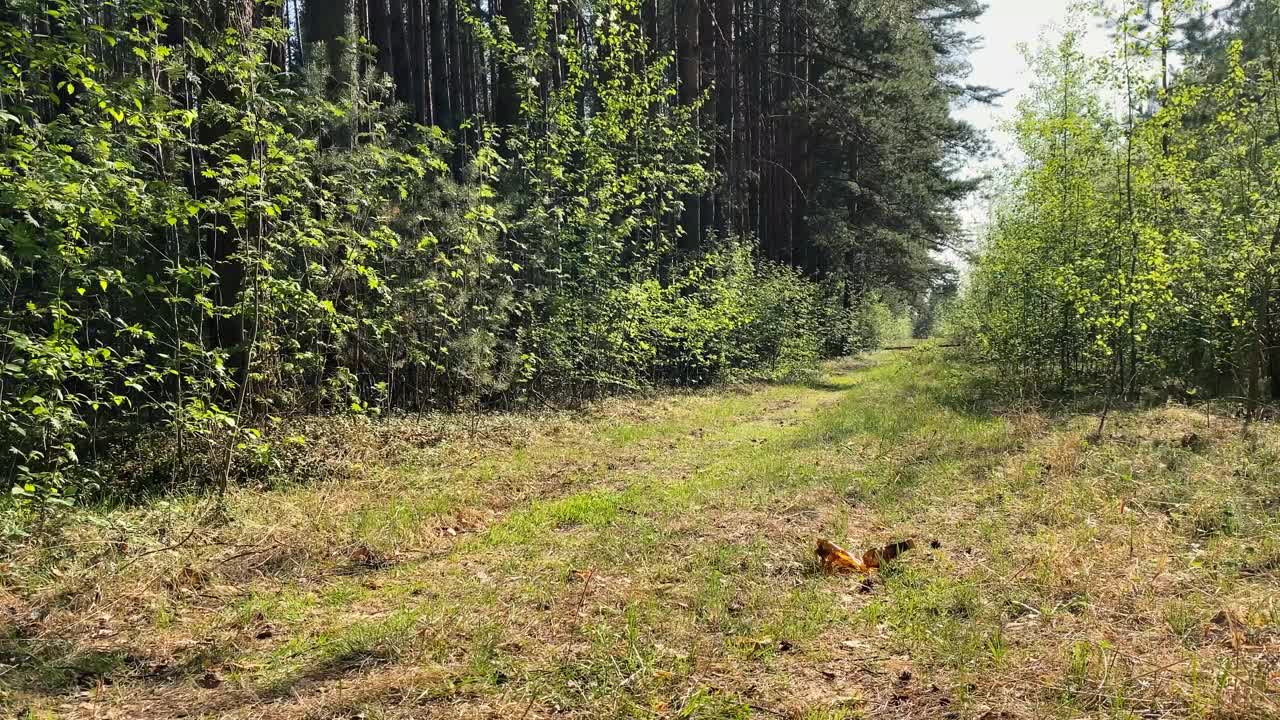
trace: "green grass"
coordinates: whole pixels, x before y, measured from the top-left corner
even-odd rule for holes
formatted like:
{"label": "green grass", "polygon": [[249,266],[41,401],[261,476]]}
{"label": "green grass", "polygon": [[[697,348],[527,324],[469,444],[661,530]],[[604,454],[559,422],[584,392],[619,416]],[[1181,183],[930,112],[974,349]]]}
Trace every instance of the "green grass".
{"label": "green grass", "polygon": [[[1278,435],[1268,426],[1247,440],[1233,421],[1178,408],[1117,412],[1102,442],[1085,441],[1095,419],[1001,403],[998,382],[938,351],[925,348],[832,368],[824,381],[607,402],[587,413],[494,421],[497,431],[457,438],[401,466],[371,468],[362,478],[231,493],[226,520],[190,529],[199,501],[88,514],[56,541],[30,544],[0,583],[0,602],[45,613],[4,631],[0,644],[30,653],[0,668],[0,708],[37,714],[141,713],[244,718],[380,717],[847,718],[893,715],[974,717],[1001,710],[1017,717],[1270,717],[1276,714],[1268,652],[1280,641],[1280,496]],[[857,551],[909,536],[918,545],[871,580],[821,574],[811,551],[820,536]],[[124,536],[128,549],[104,552],[108,539]],[[1213,620],[1229,609],[1237,636]],[[189,544],[162,550],[189,532]]]}

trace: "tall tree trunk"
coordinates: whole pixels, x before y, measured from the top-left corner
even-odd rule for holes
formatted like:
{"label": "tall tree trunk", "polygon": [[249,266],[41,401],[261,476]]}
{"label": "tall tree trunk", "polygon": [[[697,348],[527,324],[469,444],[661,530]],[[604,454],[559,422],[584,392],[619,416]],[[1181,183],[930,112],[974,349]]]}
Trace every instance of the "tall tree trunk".
{"label": "tall tree trunk", "polygon": [[428,97],[426,42],[427,27],[424,11],[423,0],[405,0],[408,4],[408,21],[407,33],[410,58],[409,62],[412,87],[410,94],[415,122],[425,124],[430,121],[430,105]]}
{"label": "tall tree trunk", "polygon": [[376,57],[378,70],[388,76],[393,76],[394,56],[394,49],[388,4],[388,0],[367,0],[367,13],[369,25],[369,39],[376,45]]}
{"label": "tall tree trunk", "polygon": [[658,0],[645,0],[642,4],[642,27],[649,44],[651,51],[656,52],[660,50],[659,23],[659,17],[660,11],[658,5]]}
{"label": "tall tree trunk", "polygon": [[[461,65],[462,81],[463,103],[467,117],[478,119],[482,117],[480,110],[480,100],[478,92],[476,67],[478,59],[478,54],[469,27],[460,25],[461,33],[461,45],[464,61]],[[473,129],[470,134],[473,144],[478,137]]]}
{"label": "tall tree trunk", "polygon": [[745,21],[742,27],[750,28],[749,35],[742,43],[742,47],[748,48],[748,63],[745,75],[747,87],[744,93],[744,110],[743,114],[745,129],[743,170],[750,168],[752,182],[747,205],[741,225],[744,232],[753,232],[763,245],[764,239],[762,221],[761,202],[765,169],[762,162],[761,137],[763,110],[763,69],[764,63],[761,28],[763,23],[763,11],[760,5],[762,0],[744,0],[749,11],[743,15]]}
{"label": "tall tree trunk", "polygon": [[[326,97],[333,102],[341,102],[345,93],[349,92],[352,86],[352,57],[346,51],[343,38],[349,34],[350,7],[349,0],[308,0],[302,26],[304,44],[313,50],[322,48],[326,64],[326,80],[325,87]],[[333,128],[328,141],[337,146],[347,146],[353,137],[352,127],[344,121]],[[254,0],[243,1],[252,4]]]}
{"label": "tall tree trunk", "polygon": [[[699,35],[700,81],[700,90],[711,87],[716,81],[716,51],[719,41],[716,24],[715,9],[715,0],[704,0],[701,4]],[[713,144],[709,148],[705,162],[708,172],[714,177],[721,172],[718,154],[714,143],[718,137],[717,129],[714,125],[716,98],[720,89],[717,84],[713,92],[717,93],[709,99],[708,106],[699,111],[700,129]],[[699,226],[698,230],[700,238],[705,238],[714,222],[717,181],[700,196]],[[707,82],[709,74],[711,82]]]}
{"label": "tall tree trunk", "polygon": [[[269,60],[273,67],[283,70],[288,69],[288,39],[282,39],[273,42],[269,50]],[[260,19],[255,22],[261,25],[267,12],[271,13],[272,19],[279,22],[281,26],[287,27],[287,19],[285,15],[285,5],[283,2],[276,6],[265,4],[257,6],[257,11]]]}
{"label": "tall tree trunk", "polygon": [[431,61],[431,92],[434,124],[451,131],[456,127],[449,80],[449,65],[446,44],[446,25],[448,21],[445,14],[446,7],[444,0],[429,0]]}
{"label": "tall tree trunk", "polygon": [[389,40],[391,49],[392,70],[397,100],[412,108],[414,104],[414,74],[410,44],[409,22],[406,17],[405,2],[421,2],[421,0],[389,0]]}
{"label": "tall tree trunk", "polygon": [[[682,0],[679,4],[677,39],[678,45],[677,49],[679,72],[678,99],[681,105],[689,106],[697,102],[701,91],[701,51],[700,44],[701,0]],[[689,196],[684,199],[685,206],[681,222],[684,233],[680,246],[687,250],[695,250],[701,246],[702,209],[701,197]]]}
{"label": "tall tree trunk", "polygon": [[715,213],[713,225],[717,232],[727,236],[730,231],[730,205],[736,194],[738,177],[734,164],[735,156],[736,126],[734,120],[734,112],[737,89],[736,67],[734,63],[735,21],[735,0],[717,0],[716,19],[716,59],[717,85],[716,90],[717,166],[723,175],[720,194],[715,203]]}
{"label": "tall tree trunk", "polygon": [[302,21],[303,42],[312,47],[322,46],[326,60],[326,92],[331,97],[336,97],[342,86],[350,81],[350,76],[345,67],[343,47],[340,39],[346,34],[348,10],[347,0],[307,0]]}
{"label": "tall tree trunk", "polygon": [[[214,314],[207,319],[204,331],[211,345],[227,353],[229,366],[242,389],[246,386],[250,369],[247,343],[250,319],[237,309],[246,288],[246,268],[239,256],[250,236],[252,222],[247,219],[243,233],[236,232],[236,222],[229,215],[219,214],[202,226],[202,241],[216,278],[212,293],[214,304],[230,312]],[[202,114],[197,132],[198,148],[193,159],[191,178],[194,196],[198,198],[214,197],[227,191],[217,184],[213,176],[195,170],[213,167],[219,159],[206,156],[206,151],[232,132],[233,126],[227,119],[209,114]],[[246,34],[252,30],[254,19],[252,5],[246,6],[247,0],[215,6],[209,15],[196,20],[197,26],[223,31],[233,30]],[[224,80],[222,73],[208,72],[209,80],[200,86],[202,96],[238,106],[240,100]],[[242,157],[253,158],[255,148],[245,139],[237,149]]]}
{"label": "tall tree trunk", "polygon": [[459,127],[466,118],[467,108],[462,79],[465,66],[465,54],[457,4],[461,0],[449,0],[447,9],[448,39],[450,52],[448,66],[450,93],[450,103],[453,113],[451,120],[451,129]]}
{"label": "tall tree trunk", "polygon": [[797,49],[794,7],[789,0],[783,0],[779,8],[778,36],[777,45],[780,51],[777,91],[773,115],[777,118],[772,135],[773,148],[772,157],[771,187],[767,190],[767,195],[776,200],[771,209],[768,233],[774,236],[774,244],[778,249],[777,260],[793,264],[795,252],[792,217],[794,208],[795,188],[792,159],[793,155],[793,100],[797,63]]}
{"label": "tall tree trunk", "polygon": [[792,215],[793,234],[797,237],[802,251],[799,266],[812,277],[816,270],[813,254],[814,246],[810,241],[808,217],[808,195],[814,185],[816,170],[812,127],[809,120],[809,103],[811,99],[811,89],[815,83],[812,55],[812,29],[809,25],[808,15],[800,17],[801,29],[800,55],[797,59],[797,76],[801,81],[801,88],[796,102],[801,106],[792,110],[795,115],[792,160],[795,177],[794,209]]}

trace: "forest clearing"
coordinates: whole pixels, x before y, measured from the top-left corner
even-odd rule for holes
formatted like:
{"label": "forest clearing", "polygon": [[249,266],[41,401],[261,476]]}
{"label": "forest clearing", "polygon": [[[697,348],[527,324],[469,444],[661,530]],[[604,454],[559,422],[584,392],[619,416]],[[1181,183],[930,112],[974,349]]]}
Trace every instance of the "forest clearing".
{"label": "forest clearing", "polygon": [[[4,713],[28,717],[351,718],[953,718],[1132,717],[1268,718],[1280,711],[1280,482],[1280,432],[1196,408],[1163,406],[1115,412],[1099,440],[1097,415],[1031,406],[996,393],[997,383],[944,350],[925,347],[832,366],[816,381],[608,401],[583,412],[485,418],[476,427],[420,426],[425,442],[393,460],[353,460],[342,479],[270,490],[232,489],[217,523],[198,497],[86,516],[59,546],[30,548],[0,595],[6,613],[16,613],[29,656],[3,659]],[[860,550],[909,537],[916,544],[872,576],[823,573],[813,551],[818,537]],[[343,436],[357,446],[366,439],[357,425]]]}
{"label": "forest clearing", "polygon": [[0,718],[592,719],[1275,720],[1280,712],[1280,0],[0,0]]}

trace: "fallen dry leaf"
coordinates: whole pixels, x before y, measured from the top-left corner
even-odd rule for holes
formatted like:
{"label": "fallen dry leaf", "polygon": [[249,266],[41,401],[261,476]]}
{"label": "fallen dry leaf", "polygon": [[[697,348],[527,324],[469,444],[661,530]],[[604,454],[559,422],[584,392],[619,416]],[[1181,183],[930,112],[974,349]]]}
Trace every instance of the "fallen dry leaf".
{"label": "fallen dry leaf", "polygon": [[864,553],[862,561],[867,568],[874,570],[891,561],[904,552],[914,548],[914,540],[907,539],[891,543],[881,548],[868,550]]}
{"label": "fallen dry leaf", "polygon": [[370,568],[379,568],[385,566],[387,563],[386,559],[376,551],[363,543],[358,543],[352,548],[348,554],[348,559],[354,564],[360,565]]}
{"label": "fallen dry leaf", "polygon": [[914,548],[914,541],[910,539],[894,542],[883,547],[870,549],[864,552],[861,558],[856,558],[843,548],[825,539],[818,539],[816,552],[825,572],[845,572],[854,571],[866,574],[874,573],[881,567],[894,559],[903,552]]}
{"label": "fallen dry leaf", "polygon": [[819,539],[817,542],[816,553],[825,572],[841,572],[856,571],[865,573],[869,571],[860,559],[854,557],[841,547],[825,539]]}

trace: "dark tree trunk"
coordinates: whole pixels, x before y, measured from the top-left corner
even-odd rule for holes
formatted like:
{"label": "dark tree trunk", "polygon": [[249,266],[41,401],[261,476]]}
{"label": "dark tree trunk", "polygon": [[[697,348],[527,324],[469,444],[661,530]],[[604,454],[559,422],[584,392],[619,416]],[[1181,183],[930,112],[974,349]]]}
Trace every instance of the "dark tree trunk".
{"label": "dark tree trunk", "polygon": [[394,46],[392,40],[392,33],[387,0],[368,0],[367,8],[370,40],[376,45],[376,52],[377,66],[380,72],[389,76],[393,76],[394,56]]}
{"label": "dark tree trunk", "polygon": [[396,88],[396,98],[410,108],[414,107],[414,75],[413,64],[411,60],[409,24],[405,12],[405,2],[421,2],[421,0],[389,0],[389,26],[393,76]]}
{"label": "dark tree trunk", "polygon": [[721,189],[714,205],[715,211],[712,225],[719,234],[726,235],[730,232],[730,201],[735,195],[737,175],[734,165],[736,129],[734,121],[734,112],[737,84],[737,79],[734,64],[734,51],[735,33],[734,0],[717,0],[716,21],[716,83],[717,167],[722,174]]}
{"label": "dark tree trunk", "polygon": [[410,52],[411,96],[415,122],[425,124],[429,122],[429,104],[426,78],[427,74],[426,36],[427,30],[424,15],[423,0],[407,0],[409,20],[407,31]]}
{"label": "dark tree trunk", "polygon": [[[281,40],[272,44],[269,51],[269,61],[273,67],[281,69],[288,69],[288,40]],[[283,26],[286,20],[284,13],[285,9],[284,2],[277,6],[267,5],[257,5],[256,12],[259,18],[255,20],[255,24],[261,25],[265,19],[265,15],[269,10],[272,14],[272,19],[279,22]]]}
{"label": "dark tree trunk", "polygon": [[449,65],[446,44],[446,34],[445,30],[447,22],[444,0],[429,0],[431,47],[431,90],[434,124],[451,131],[456,127],[449,81]]}
{"label": "dark tree trunk", "polygon": [[[343,37],[347,34],[348,20],[346,0],[308,0],[302,26],[304,44],[313,53],[322,48],[326,62],[326,75],[325,92],[328,99],[338,102],[351,86],[351,69],[348,56],[344,47]],[[335,125],[328,140],[330,144],[341,146],[349,145],[352,135],[350,126],[345,123]],[[253,0],[244,0],[251,4]]]}
{"label": "dark tree trunk", "polygon": [[657,51],[660,49],[660,41],[658,21],[659,15],[658,0],[645,0],[642,5],[642,28],[648,41],[651,51]]}
{"label": "dark tree trunk", "polygon": [[[698,101],[701,90],[701,51],[700,44],[701,0],[685,0],[679,3],[677,38],[678,45],[677,50],[679,74],[678,100],[683,105],[692,105]],[[681,223],[684,233],[680,246],[686,250],[696,250],[701,246],[702,210],[701,198],[697,196],[685,197]]]}
{"label": "dark tree trunk", "polygon": [[330,96],[336,96],[341,84],[350,80],[343,67],[343,50],[340,39],[346,33],[347,17],[347,7],[344,0],[308,0],[302,20],[303,42],[312,47],[323,45],[327,66],[327,77],[326,88]]}
{"label": "dark tree trunk", "polygon": [[[703,0],[701,4],[699,38],[699,68],[700,90],[711,87],[716,81],[716,52],[720,42],[715,14],[715,0]],[[718,151],[715,144],[718,137],[718,130],[714,122],[717,99],[714,95],[708,99],[708,105],[699,112],[700,128],[711,143],[706,160],[707,169],[714,177],[723,172]],[[699,238],[706,238],[709,229],[713,227],[716,210],[716,184],[705,191],[700,198],[699,223],[698,232]]]}
{"label": "dark tree trunk", "polygon": [[[231,309],[239,305],[246,288],[246,270],[240,254],[245,247],[244,243],[252,240],[253,222],[246,218],[243,230],[237,231],[235,221],[229,215],[219,214],[210,218],[201,231],[204,250],[210,260],[216,279],[212,294],[214,303],[221,308]],[[250,332],[249,321],[242,312],[234,311],[226,315],[216,314],[206,320],[204,331],[210,345],[227,352],[228,364],[243,389],[250,372],[247,340]],[[194,196],[201,198],[216,196],[224,191],[214,177],[194,169],[214,167],[219,158],[205,156],[204,150],[215,146],[233,130],[227,119],[202,114],[197,133],[199,150],[194,154],[191,178]],[[210,15],[196,20],[199,27],[210,27],[220,31],[236,30],[242,33],[251,32],[255,18],[252,6],[233,1],[225,5],[217,6]],[[200,86],[202,96],[235,105],[239,102],[232,89],[224,82],[220,73],[209,72],[209,80]],[[242,157],[251,158],[255,149],[245,140],[236,148]]]}
{"label": "dark tree trunk", "polygon": [[[478,54],[470,29],[460,25],[461,33],[460,37],[463,60],[460,67],[462,75],[463,106],[468,118],[481,118],[476,69]],[[471,136],[473,143],[477,135],[473,130]]]}
{"label": "dark tree trunk", "polygon": [[449,0],[447,13],[450,53],[448,67],[450,91],[450,104],[454,112],[452,119],[452,127],[456,128],[466,119],[467,107],[462,78],[465,67],[465,57],[463,39],[459,19],[457,4],[460,0]]}

